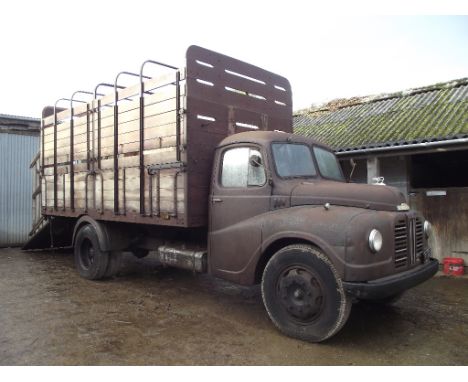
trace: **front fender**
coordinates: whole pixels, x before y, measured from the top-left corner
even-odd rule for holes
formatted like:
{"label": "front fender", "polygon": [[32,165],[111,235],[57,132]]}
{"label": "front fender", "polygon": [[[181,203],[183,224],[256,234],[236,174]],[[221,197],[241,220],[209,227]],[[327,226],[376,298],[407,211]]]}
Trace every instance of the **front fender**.
{"label": "front fender", "polygon": [[277,243],[309,242],[311,244],[319,248],[330,260],[340,275],[340,276],[344,275],[344,266],[345,248],[341,246],[333,246],[319,236],[316,235],[309,232],[287,231],[281,231],[268,237],[263,243],[262,248],[257,257],[252,259],[252,263],[258,263],[259,260],[270,248],[277,247]]}
{"label": "front fender", "polygon": [[[247,285],[254,284],[258,264],[273,245],[279,242],[308,242],[320,248],[328,257],[342,278],[344,271],[346,236],[346,228],[350,220],[364,211],[358,208],[335,206],[326,209],[322,206],[299,206],[290,208],[279,209],[254,217],[243,223],[239,227],[244,235],[259,235],[258,245],[246,245],[254,241],[245,239],[241,242],[234,242],[230,244],[236,248],[236,255],[231,265],[223,269],[217,268],[212,268],[212,273],[216,276]],[[233,230],[237,227],[229,227]],[[241,232],[237,232],[236,238]]]}
{"label": "front fender", "polygon": [[[408,228],[409,221],[417,218],[423,222],[423,217],[414,211],[402,212],[379,211],[367,210],[364,213],[352,219],[347,229],[346,268],[345,281],[356,282],[366,282],[386,277],[418,265],[419,262],[410,263],[401,267],[396,269],[395,260],[396,249],[395,246],[395,227],[398,222],[406,222],[406,228],[405,233],[408,247],[407,252],[408,256],[413,250],[409,248],[414,244],[414,239]],[[383,243],[381,250],[375,253],[370,250],[368,243],[369,232],[373,229],[378,229],[382,235]],[[427,249],[427,240],[423,238],[423,250]]]}
{"label": "front fender", "polygon": [[346,229],[350,221],[356,216],[364,212],[362,209],[350,207],[334,206],[332,205],[327,209],[322,206],[302,206],[279,210],[272,211],[262,224],[263,242],[262,253],[266,251],[269,247],[280,240],[290,239],[310,242],[320,248],[333,264],[341,277],[344,277],[345,263],[346,237]]}

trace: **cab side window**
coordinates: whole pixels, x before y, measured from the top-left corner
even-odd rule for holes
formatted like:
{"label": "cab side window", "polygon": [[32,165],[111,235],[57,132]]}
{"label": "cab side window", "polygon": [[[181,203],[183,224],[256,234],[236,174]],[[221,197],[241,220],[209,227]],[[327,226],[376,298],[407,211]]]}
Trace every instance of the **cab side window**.
{"label": "cab side window", "polygon": [[221,173],[221,185],[224,187],[232,187],[241,188],[239,187],[261,186],[265,184],[266,180],[265,168],[264,168],[262,156],[259,150],[248,147],[237,147],[224,152]]}

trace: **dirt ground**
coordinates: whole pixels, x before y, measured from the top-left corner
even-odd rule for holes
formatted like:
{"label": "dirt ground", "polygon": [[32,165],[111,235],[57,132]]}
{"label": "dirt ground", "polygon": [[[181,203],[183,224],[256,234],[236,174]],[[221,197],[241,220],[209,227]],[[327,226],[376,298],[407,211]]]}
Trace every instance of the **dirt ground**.
{"label": "dirt ground", "polygon": [[75,271],[72,253],[36,252],[23,252],[19,249],[0,249],[0,365],[468,365],[468,278],[437,277],[411,290],[393,306],[354,305],[348,322],[340,333],[323,344],[310,344],[286,337],[276,330],[264,311],[259,287],[240,287],[206,276],[175,269],[163,268],[150,256],[140,260],[127,253],[121,274],[111,280],[95,282],[81,279]]}

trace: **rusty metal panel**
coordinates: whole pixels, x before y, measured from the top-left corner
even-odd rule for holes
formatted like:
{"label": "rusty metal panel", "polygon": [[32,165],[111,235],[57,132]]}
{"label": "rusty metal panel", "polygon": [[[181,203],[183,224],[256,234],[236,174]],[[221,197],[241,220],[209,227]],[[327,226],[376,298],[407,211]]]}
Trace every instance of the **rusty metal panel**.
{"label": "rusty metal panel", "polygon": [[261,130],[267,131],[280,130],[292,133],[292,103],[291,88],[287,79],[271,72],[227,56],[196,46],[190,46],[187,51],[186,57],[187,63],[187,99],[187,180],[188,226],[207,225],[208,199],[215,147],[227,136],[241,132]]}
{"label": "rusty metal panel", "polygon": [[[292,132],[292,103],[291,88],[288,80],[276,74],[230,57],[196,46],[191,46],[187,51],[187,107],[192,114],[212,117],[209,113],[216,110],[225,112],[222,120],[211,121],[224,124],[229,134],[251,130],[281,130],[287,132]],[[195,105],[191,106],[194,99],[200,102]]]}
{"label": "rusty metal panel", "polygon": [[31,172],[29,168],[31,161],[37,153],[39,148],[39,137],[37,136],[4,133],[0,133],[0,247],[17,246],[22,244],[27,240],[32,222],[32,205],[33,181]]}

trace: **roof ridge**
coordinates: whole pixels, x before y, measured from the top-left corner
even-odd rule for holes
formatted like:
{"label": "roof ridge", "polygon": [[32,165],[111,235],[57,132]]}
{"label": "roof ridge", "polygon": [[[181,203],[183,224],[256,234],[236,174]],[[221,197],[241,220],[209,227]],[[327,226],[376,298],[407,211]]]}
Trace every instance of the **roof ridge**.
{"label": "roof ridge", "polygon": [[358,105],[362,105],[372,103],[398,98],[420,94],[428,92],[454,88],[468,84],[468,77],[453,80],[415,88],[411,88],[401,91],[390,93],[383,93],[376,95],[372,95],[360,97],[345,98],[332,100],[317,107],[301,109],[294,113],[294,117],[313,114],[320,112],[334,111]]}

